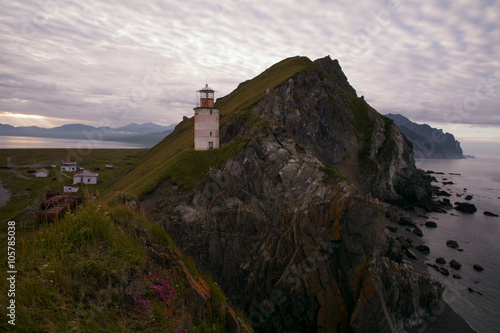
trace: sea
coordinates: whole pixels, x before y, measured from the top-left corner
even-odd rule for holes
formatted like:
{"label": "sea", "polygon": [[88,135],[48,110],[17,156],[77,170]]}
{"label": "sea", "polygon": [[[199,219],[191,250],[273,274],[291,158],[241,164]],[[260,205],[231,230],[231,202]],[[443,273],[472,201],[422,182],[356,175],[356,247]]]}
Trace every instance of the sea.
{"label": "sea", "polygon": [[[456,202],[468,202],[476,205],[477,211],[472,214],[462,213],[454,209],[450,210],[446,213],[428,213],[429,220],[437,223],[437,229],[423,227],[424,235],[423,240],[430,248],[427,262],[435,264],[435,258],[442,257],[448,262],[445,266],[450,272],[450,276],[445,276],[430,267],[428,270],[430,275],[447,287],[443,297],[453,310],[468,322],[471,327],[479,333],[500,332],[500,217],[492,217],[484,215],[484,210],[500,215],[500,156],[476,156],[476,159],[461,159],[457,160],[441,159],[416,159],[416,166],[426,171],[430,170],[444,174],[432,174],[439,181],[433,184],[450,193],[450,200],[452,204]],[[447,247],[447,240],[456,240],[463,252]],[[453,258],[463,265],[458,271],[450,267],[449,263]],[[480,264],[485,270],[480,272],[473,269],[474,264]],[[452,274],[460,274],[462,279],[453,278]],[[473,198],[469,201],[464,198],[470,194]],[[453,182],[445,186],[443,182]]]}
{"label": "sea", "polygon": [[44,138],[19,136],[0,136],[0,149],[5,149],[10,148],[14,149],[29,148],[56,148],[79,149],[85,149],[96,148],[94,149],[107,148],[121,149],[132,148],[148,148],[144,144],[136,143],[101,140],[79,139]]}

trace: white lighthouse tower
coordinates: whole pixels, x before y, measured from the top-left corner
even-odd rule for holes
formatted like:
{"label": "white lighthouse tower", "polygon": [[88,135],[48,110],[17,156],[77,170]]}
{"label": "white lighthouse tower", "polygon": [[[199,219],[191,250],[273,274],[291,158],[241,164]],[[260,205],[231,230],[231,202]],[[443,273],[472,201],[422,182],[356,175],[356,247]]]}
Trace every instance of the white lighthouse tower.
{"label": "white lighthouse tower", "polygon": [[194,146],[195,150],[206,150],[219,148],[219,110],[214,107],[214,91],[207,84],[203,89],[199,90],[200,94],[200,106],[193,109],[195,112],[194,123]]}

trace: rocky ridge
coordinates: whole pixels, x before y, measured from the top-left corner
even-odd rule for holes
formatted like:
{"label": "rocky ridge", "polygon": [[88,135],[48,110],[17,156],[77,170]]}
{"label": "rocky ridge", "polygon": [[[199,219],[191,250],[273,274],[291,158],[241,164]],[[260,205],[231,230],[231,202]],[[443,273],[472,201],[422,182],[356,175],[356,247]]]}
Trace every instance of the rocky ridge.
{"label": "rocky ridge", "polygon": [[[443,291],[442,285],[407,267],[391,254],[398,252],[385,235],[385,211],[378,199],[404,204],[428,204],[431,200],[430,176],[415,168],[410,145],[393,122],[377,113],[350,86],[337,61],[328,57],[312,62],[306,58],[295,57],[282,61],[252,80],[243,83],[231,94],[217,101],[221,114],[221,145],[239,142],[241,148],[220,165],[209,169],[198,184],[187,186],[168,174],[150,191],[142,197],[142,204],[147,214],[162,224],[182,250],[192,256],[200,266],[211,273],[231,300],[246,311],[255,330],[264,332],[287,331],[368,331],[379,332],[400,331],[406,326],[416,324]],[[190,120],[186,119],[168,139],[171,145],[182,138]],[[151,154],[158,154],[160,149],[156,147]]]}
{"label": "rocky ridge", "polygon": [[426,124],[418,124],[399,114],[387,114],[386,117],[392,118],[405,136],[412,142],[414,154],[416,158],[428,158],[461,159],[465,158],[459,143],[451,133],[445,133],[440,129],[433,128]]}

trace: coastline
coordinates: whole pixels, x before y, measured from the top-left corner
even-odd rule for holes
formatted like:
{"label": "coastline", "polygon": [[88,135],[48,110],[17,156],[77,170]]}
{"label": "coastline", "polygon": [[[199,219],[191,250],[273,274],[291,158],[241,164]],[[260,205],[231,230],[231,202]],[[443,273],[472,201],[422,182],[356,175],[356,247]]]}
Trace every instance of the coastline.
{"label": "coastline", "polygon": [[449,332],[472,333],[477,333],[464,319],[453,310],[449,304],[443,301],[438,304],[435,315],[424,319],[423,323],[407,330],[408,333],[422,333]]}
{"label": "coastline", "polygon": [[[424,240],[412,232],[410,228],[399,225],[395,222],[402,216],[408,217],[420,228],[425,230],[424,223],[428,220],[424,209],[415,207],[415,211],[408,211],[402,208],[387,204],[383,204],[389,216],[386,220],[386,233],[394,237],[403,237],[409,239],[413,242],[410,248],[416,259],[412,259],[403,253],[403,263],[420,273],[425,274],[430,276],[428,267],[425,262],[428,258],[428,256],[416,250],[416,246],[425,244]],[[431,309],[429,315],[425,317],[422,323],[410,328],[406,328],[406,332],[411,333],[457,332],[473,333],[477,333],[460,315],[456,313],[450,305],[446,301],[446,289],[442,297],[433,309]],[[397,227],[396,231],[388,230],[387,225],[391,228]]]}
{"label": "coastline", "polygon": [[3,184],[1,180],[0,182],[0,207],[2,207],[6,205],[9,200],[11,195],[9,190],[3,186]]}

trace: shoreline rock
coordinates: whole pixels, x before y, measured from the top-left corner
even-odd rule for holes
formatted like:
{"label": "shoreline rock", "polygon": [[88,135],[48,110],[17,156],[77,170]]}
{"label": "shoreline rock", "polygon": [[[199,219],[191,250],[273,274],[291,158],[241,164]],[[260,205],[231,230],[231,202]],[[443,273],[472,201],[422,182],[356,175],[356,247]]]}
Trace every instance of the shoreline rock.
{"label": "shoreline rock", "polygon": [[451,267],[458,270],[459,269],[462,267],[462,264],[461,264],[457,261],[454,259],[452,260],[451,260],[449,264],[450,266]]}
{"label": "shoreline rock", "polygon": [[427,221],[426,223],[425,221],[425,226],[429,228],[437,228],[437,223],[432,221]]}
{"label": "shoreline rock", "polygon": [[487,216],[495,217],[499,217],[499,215],[488,211],[484,211],[483,214]]}
{"label": "shoreline rock", "polygon": [[481,265],[477,264],[475,264],[473,265],[473,269],[475,269],[477,271],[483,271],[484,269]]}
{"label": "shoreline rock", "polygon": [[[446,310],[442,315],[436,316],[432,322],[425,322],[425,329],[421,326],[417,325],[407,329],[408,332],[415,333],[428,333],[446,331],[440,329],[454,327],[453,331],[462,332],[475,332],[462,317],[455,312],[446,302],[441,301]],[[422,208],[415,208],[415,210],[410,212],[400,207],[384,203],[386,210],[386,224],[395,223],[400,216],[405,216],[411,219],[412,223],[418,224],[423,223],[429,219],[422,211]],[[412,253],[418,258],[406,263],[411,264],[413,269],[422,274],[429,275],[429,266],[438,272],[439,264],[443,265],[448,262],[442,257],[435,259],[435,263],[425,262],[428,256],[424,252],[416,251]],[[408,232],[405,228],[399,228],[396,232],[391,234],[393,238],[399,241],[403,249],[408,248],[422,249],[429,247],[421,242],[424,241],[412,232]],[[454,279],[462,279],[461,275],[456,273],[452,274],[445,268]],[[415,246],[410,244],[413,239]],[[447,272],[443,270],[442,274]]]}
{"label": "shoreline rock", "polygon": [[463,202],[455,202],[455,209],[464,213],[468,213],[471,214],[476,212],[477,210],[476,206],[474,204]]}

